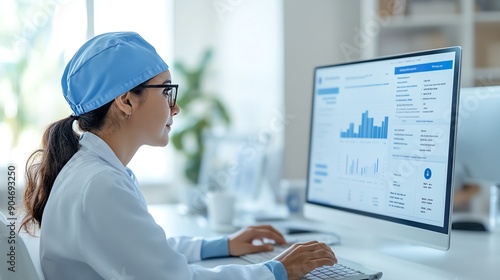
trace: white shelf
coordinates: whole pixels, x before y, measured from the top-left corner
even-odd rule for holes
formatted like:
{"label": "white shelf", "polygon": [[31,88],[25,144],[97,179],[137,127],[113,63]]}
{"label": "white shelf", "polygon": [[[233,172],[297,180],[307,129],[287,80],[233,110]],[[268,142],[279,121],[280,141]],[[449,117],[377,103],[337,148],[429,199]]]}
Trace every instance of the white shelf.
{"label": "white shelf", "polygon": [[474,14],[474,19],[476,23],[500,23],[500,11],[491,11],[489,12],[478,12]]}
{"label": "white shelf", "polygon": [[384,28],[389,29],[403,29],[412,28],[435,27],[445,27],[450,26],[455,27],[459,27],[462,25],[463,21],[461,16],[456,14],[452,14],[448,15],[424,15],[396,16],[391,18],[385,19],[380,19],[381,23],[387,21],[390,23]]}
{"label": "white shelf", "polygon": [[[438,14],[440,5],[433,1],[417,3],[417,12],[411,15],[412,9],[405,9],[411,13],[407,15],[397,15],[387,18],[373,18],[388,8],[388,1],[378,0],[362,0],[361,5],[361,26],[367,26],[374,21],[380,25],[380,31],[369,37],[366,47],[361,48],[361,58],[376,57],[397,52],[407,52],[416,49],[429,49],[453,45],[462,46],[462,86],[468,86],[493,85],[500,84],[500,66],[497,59],[493,61],[490,56],[497,57],[491,53],[495,53],[499,41],[500,27],[500,10],[474,12],[478,2],[474,0],[456,0],[456,12],[450,11],[446,13]],[[479,68],[475,65],[492,64],[490,68]],[[395,14],[393,11],[383,14]],[[414,4],[408,1],[408,5]]]}

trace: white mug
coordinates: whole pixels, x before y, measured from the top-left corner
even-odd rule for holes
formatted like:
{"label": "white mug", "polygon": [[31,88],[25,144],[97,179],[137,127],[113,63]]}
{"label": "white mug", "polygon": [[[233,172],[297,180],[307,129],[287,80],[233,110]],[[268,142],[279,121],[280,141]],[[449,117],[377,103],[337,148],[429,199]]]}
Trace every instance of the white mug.
{"label": "white mug", "polygon": [[234,195],[228,192],[215,192],[207,195],[206,201],[207,205],[208,219],[211,229],[220,232],[226,232],[233,231],[236,229],[233,225],[234,211],[235,203],[236,199]]}

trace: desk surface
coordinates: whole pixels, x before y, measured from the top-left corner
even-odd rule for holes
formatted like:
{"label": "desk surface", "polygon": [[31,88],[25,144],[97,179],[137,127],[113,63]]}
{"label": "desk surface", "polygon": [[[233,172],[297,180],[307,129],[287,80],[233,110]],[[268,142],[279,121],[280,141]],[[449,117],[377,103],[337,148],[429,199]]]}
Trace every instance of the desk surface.
{"label": "desk surface", "polygon": [[[341,236],[342,240],[341,244],[332,247],[337,256],[356,262],[384,273],[383,279],[426,279],[430,280],[437,279],[470,280],[475,279],[499,279],[500,251],[500,233],[453,231],[451,237],[451,248],[447,251],[441,251],[380,237],[373,236],[368,232],[354,232],[344,228],[335,228],[335,233]],[[178,205],[150,205],[149,210],[159,225],[164,229],[167,236],[202,236],[206,237],[223,235],[211,230],[205,217],[197,216],[188,216],[179,214]],[[201,261],[200,265],[211,267],[227,263],[248,264],[245,260],[237,258],[223,258]],[[276,222],[278,228],[289,222]],[[310,222],[313,226],[324,227],[324,225],[317,224]]]}

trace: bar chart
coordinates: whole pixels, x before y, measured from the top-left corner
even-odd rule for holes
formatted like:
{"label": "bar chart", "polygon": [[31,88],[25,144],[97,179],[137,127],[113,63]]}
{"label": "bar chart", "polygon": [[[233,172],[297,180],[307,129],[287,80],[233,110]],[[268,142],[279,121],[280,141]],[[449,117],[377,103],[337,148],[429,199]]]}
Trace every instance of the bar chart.
{"label": "bar chart", "polygon": [[344,131],[341,131],[340,136],[342,138],[358,138],[381,139],[387,139],[388,131],[388,127],[389,119],[386,115],[380,126],[374,125],[374,118],[369,117],[369,113],[367,109],[367,111],[363,112],[361,118],[361,124],[357,125],[358,131],[355,131],[355,123],[350,123],[348,129]]}
{"label": "bar chart", "polygon": [[364,176],[379,175],[379,165],[380,159],[378,158],[369,161],[361,159],[357,157],[351,157],[348,155],[346,155],[345,162],[345,174],[348,175],[360,176]]}

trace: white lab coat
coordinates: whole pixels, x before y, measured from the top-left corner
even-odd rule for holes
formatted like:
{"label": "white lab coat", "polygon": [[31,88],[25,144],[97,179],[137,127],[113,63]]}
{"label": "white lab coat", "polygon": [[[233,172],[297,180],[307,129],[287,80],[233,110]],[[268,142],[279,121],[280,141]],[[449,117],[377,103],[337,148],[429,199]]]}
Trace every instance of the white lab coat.
{"label": "white lab coat", "polygon": [[61,171],[54,184],[42,218],[40,248],[41,266],[46,280],[88,279],[145,280],[173,279],[177,280],[202,279],[274,279],[272,272],[262,264],[248,265],[225,265],[210,269],[188,263],[200,259],[202,238],[166,238],[165,233],[148,212],[146,203],[137,185],[132,172],[122,164],[107,144],[97,136],[91,133],[84,133],[80,141],[81,147]]}

